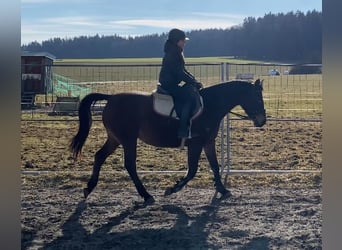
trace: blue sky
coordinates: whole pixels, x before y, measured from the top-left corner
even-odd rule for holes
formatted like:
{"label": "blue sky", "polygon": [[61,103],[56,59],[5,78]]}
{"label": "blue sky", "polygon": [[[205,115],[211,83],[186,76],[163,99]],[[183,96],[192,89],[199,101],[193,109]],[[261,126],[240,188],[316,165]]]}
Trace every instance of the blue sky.
{"label": "blue sky", "polygon": [[268,13],[285,13],[298,10],[305,13],[309,10],[322,11],[322,0],[199,0],[79,0],[21,0],[21,43],[26,44],[33,41],[41,41],[56,37],[65,38],[70,38],[83,35],[91,36],[96,34],[107,35],[134,36],[167,32],[172,28],[179,28],[187,31],[196,29],[219,28],[228,28],[234,25],[241,24],[246,17],[261,17]]}

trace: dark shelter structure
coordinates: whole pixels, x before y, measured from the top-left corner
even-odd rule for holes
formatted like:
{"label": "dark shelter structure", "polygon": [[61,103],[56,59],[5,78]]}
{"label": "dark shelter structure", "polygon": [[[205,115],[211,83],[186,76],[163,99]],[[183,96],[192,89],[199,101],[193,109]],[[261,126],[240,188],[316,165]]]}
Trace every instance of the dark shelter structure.
{"label": "dark shelter structure", "polygon": [[45,52],[33,52],[23,51],[21,55],[21,104],[22,108],[34,106],[35,95],[40,94],[45,94],[45,98],[47,99],[47,93],[52,92],[53,86],[52,68],[53,62],[56,58],[55,56],[49,53]]}

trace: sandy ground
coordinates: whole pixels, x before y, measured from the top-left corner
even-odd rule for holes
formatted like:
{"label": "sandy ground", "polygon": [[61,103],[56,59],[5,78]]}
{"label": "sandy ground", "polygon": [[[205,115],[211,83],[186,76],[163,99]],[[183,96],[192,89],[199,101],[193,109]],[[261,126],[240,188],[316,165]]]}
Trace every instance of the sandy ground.
{"label": "sandy ground", "polygon": [[96,188],[86,201],[82,198],[82,187],[62,187],[38,185],[32,186],[24,184],[22,188],[22,249],[206,249],[322,249],[322,191],[320,186],[288,188],[274,185],[258,187],[246,185],[238,188],[230,188],[233,196],[225,200],[214,199],[214,188],[196,188],[187,186],[178,193],[167,197],[163,196],[164,189],[160,188],[150,189],[156,200],[154,204],[147,206],[143,206],[141,198],[137,196],[135,189],[129,185],[127,189],[109,186]]}
{"label": "sandy ground", "polygon": [[[178,193],[168,197],[163,196],[166,187],[171,185],[180,178],[180,174],[153,174],[142,176],[142,180],[156,200],[151,206],[144,206],[122,165],[122,150],[118,149],[106,162],[98,186],[85,202],[82,196],[82,189],[88,180],[95,152],[100,148],[106,136],[101,123],[95,123],[84,148],[84,153],[80,161],[74,162],[68,150],[68,143],[77,130],[77,122],[22,122],[22,138],[21,159],[23,171],[51,171],[50,175],[33,176],[22,175],[22,249],[201,249],[322,249],[322,207],[321,172],[306,175],[296,173],[288,175],[230,176],[228,184],[233,195],[230,199],[212,201],[215,192],[212,183],[212,176],[208,171],[208,163],[202,153],[199,172],[193,181]],[[321,147],[321,123],[274,123],[270,122],[264,130],[248,130],[240,124],[235,124],[232,133],[232,161],[234,169],[279,170],[322,170]],[[141,144],[138,149],[138,170],[150,171],[175,170],[186,170],[186,154],[176,149],[147,148]]]}

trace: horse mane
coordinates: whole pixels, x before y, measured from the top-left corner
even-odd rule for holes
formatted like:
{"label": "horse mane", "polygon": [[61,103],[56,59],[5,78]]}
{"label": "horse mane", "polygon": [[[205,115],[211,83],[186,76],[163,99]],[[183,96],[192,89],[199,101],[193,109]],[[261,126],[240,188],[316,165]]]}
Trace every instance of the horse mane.
{"label": "horse mane", "polygon": [[239,88],[242,90],[244,90],[254,85],[254,83],[249,81],[243,80],[233,80],[229,81],[223,82],[217,84],[206,87],[200,90],[200,93],[203,94],[210,93],[214,91],[216,92],[219,88],[222,91],[228,91],[232,89],[233,88]]}
{"label": "horse mane", "polygon": [[131,90],[133,91],[129,91],[121,92],[117,93],[117,95],[145,95],[147,96],[152,94],[150,92],[135,90]]}
{"label": "horse mane", "polygon": [[229,80],[231,81],[222,82],[206,87],[207,89],[212,88],[225,86],[229,86],[233,85],[233,84],[237,86],[241,86],[245,85],[248,86],[252,84],[253,84],[253,82],[244,80]]}

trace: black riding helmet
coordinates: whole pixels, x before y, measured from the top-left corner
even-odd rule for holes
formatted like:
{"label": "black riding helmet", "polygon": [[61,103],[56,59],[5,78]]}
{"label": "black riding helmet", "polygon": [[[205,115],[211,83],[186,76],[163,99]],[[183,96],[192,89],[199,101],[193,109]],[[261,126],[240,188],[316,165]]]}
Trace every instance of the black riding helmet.
{"label": "black riding helmet", "polygon": [[169,40],[174,43],[176,43],[180,40],[189,40],[186,36],[184,31],[175,28],[175,29],[170,30],[168,37],[168,41]]}

